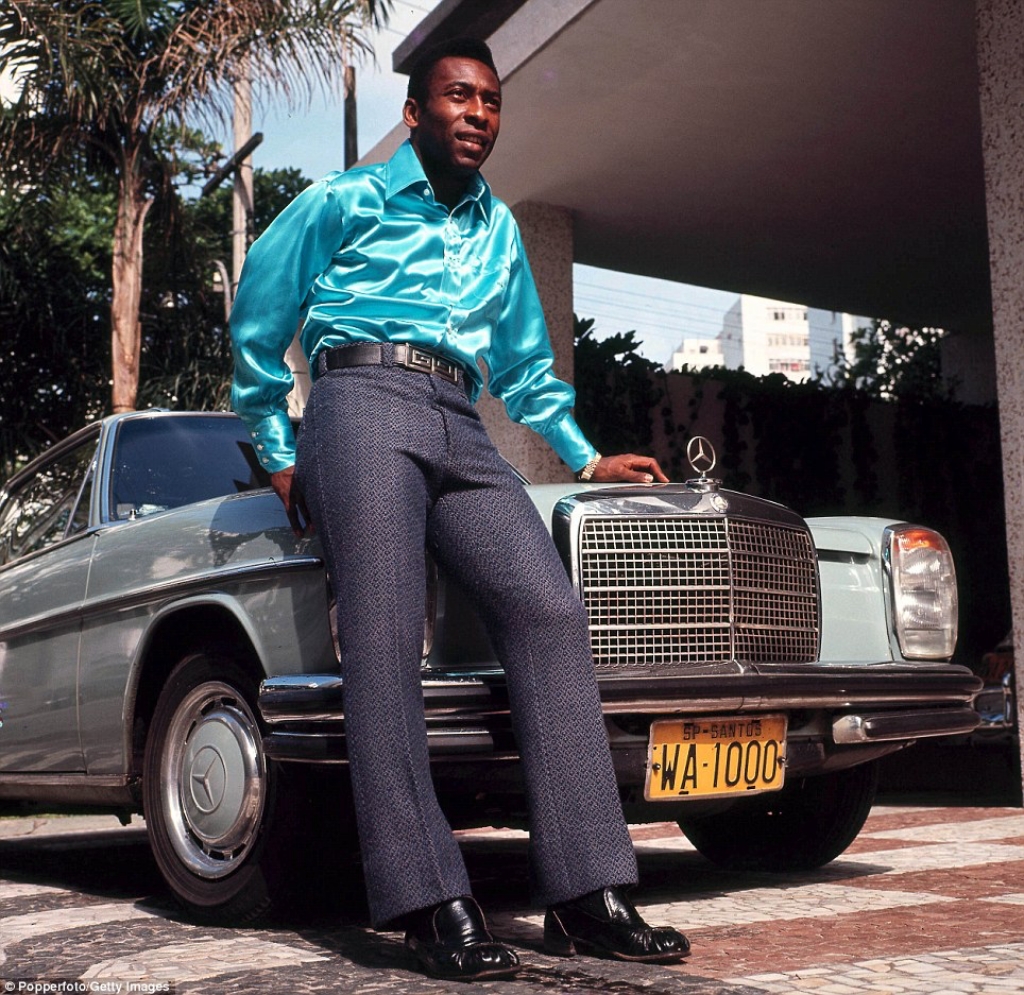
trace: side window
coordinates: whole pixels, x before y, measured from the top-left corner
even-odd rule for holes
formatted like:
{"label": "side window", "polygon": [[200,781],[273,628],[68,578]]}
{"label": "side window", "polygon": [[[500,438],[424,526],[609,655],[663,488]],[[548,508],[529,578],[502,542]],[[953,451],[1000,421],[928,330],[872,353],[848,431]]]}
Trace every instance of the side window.
{"label": "side window", "polygon": [[237,418],[214,415],[191,415],[131,418],[120,423],[113,451],[113,468],[111,484],[111,505],[116,519],[135,519],[200,501],[234,494],[267,486],[270,478],[259,465],[244,426]]}
{"label": "side window", "polygon": [[53,544],[67,536],[83,530],[88,524],[88,506],[92,477],[92,467],[97,441],[92,439],[85,444],[43,466],[11,495],[0,510],[0,562],[4,562]]}

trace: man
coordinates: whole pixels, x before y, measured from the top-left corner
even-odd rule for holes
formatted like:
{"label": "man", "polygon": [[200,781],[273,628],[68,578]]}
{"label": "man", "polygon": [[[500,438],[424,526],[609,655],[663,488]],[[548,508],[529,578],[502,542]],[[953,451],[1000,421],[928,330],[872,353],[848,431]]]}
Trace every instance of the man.
{"label": "man", "polygon": [[[545,946],[568,956],[578,948],[637,961],[674,961],[689,953],[686,938],[674,930],[647,927],[620,888],[636,881],[635,857],[619,803],[590,654],[586,616],[536,509],[488,439],[472,404],[481,389],[480,361],[488,368],[488,389],[503,400],[511,416],[537,430],[584,480],[667,481],[655,460],[632,454],[601,458],[572,419],[573,389],[555,378],[546,326],[513,217],[478,174],[498,135],[502,92],[490,51],[482,42],[460,38],[428,53],[412,72],[403,113],[411,137],[387,163],[330,175],[298,197],[251,248],[231,318],[237,367],[233,398],[297,534],[311,520],[321,538],[337,605],[350,773],[373,925],[401,926],[423,969],[436,976],[463,980],[512,974],[519,967],[516,952],[493,939],[472,897],[465,866],[431,783],[419,672],[425,590],[424,547],[474,598],[507,674],[513,723],[521,754],[531,820],[531,868],[536,900],[546,906]],[[296,452],[284,401],[292,380],[282,358],[301,316],[301,340],[315,378]],[[586,771],[560,762],[567,755],[583,759]]]}

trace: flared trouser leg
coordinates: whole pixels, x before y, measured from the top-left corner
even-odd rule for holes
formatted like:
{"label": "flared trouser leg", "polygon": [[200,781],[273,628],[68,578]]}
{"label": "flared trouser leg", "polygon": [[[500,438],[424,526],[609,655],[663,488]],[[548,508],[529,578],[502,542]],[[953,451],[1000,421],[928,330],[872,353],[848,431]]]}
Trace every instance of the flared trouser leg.
{"label": "flared trouser leg", "polygon": [[475,602],[506,672],[514,729],[522,758],[530,815],[532,880],[537,904],[553,904],[609,884],[627,884],[636,881],[635,857],[622,815],[599,703],[584,612],[541,519],[525,491],[493,447],[461,388],[433,377],[388,367],[342,369],[321,377],[314,386],[300,436],[299,479],[321,538],[337,605],[350,770],[372,921],[379,927],[404,914],[471,891],[461,854],[436,798],[430,774],[420,675],[426,585],[424,547]]}

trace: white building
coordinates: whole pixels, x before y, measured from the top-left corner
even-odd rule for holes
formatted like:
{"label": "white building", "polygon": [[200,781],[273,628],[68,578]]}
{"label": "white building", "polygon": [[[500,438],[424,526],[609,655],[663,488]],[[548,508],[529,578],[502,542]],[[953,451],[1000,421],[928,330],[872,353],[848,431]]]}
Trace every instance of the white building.
{"label": "white building", "polygon": [[685,366],[693,369],[725,365],[720,338],[696,337],[698,338],[684,338],[674,352],[666,366],[667,370],[680,370]]}
{"label": "white building", "polygon": [[812,375],[823,373],[827,383],[829,368],[834,364],[837,345],[841,343],[843,352],[848,360],[853,360],[853,338],[858,329],[872,327],[872,319],[867,317],[808,307],[808,317],[810,368]]}
{"label": "white building", "polygon": [[718,365],[731,369],[743,368],[757,376],[780,373],[795,381],[806,380],[820,371],[825,373],[833,362],[836,349],[839,345],[849,358],[852,354],[852,335],[856,329],[870,323],[870,319],[749,295],[740,295],[724,317],[722,329],[715,339],[699,338],[684,338],[666,366],[667,370],[680,370],[687,364],[691,369]]}

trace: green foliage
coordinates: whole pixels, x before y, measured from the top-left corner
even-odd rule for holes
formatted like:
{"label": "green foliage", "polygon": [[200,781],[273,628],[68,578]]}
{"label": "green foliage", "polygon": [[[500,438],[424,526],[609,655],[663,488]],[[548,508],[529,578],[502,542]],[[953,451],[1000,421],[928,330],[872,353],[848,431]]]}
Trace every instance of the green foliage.
{"label": "green foliage", "polygon": [[[166,331],[170,315],[146,307],[153,297],[152,283],[142,292],[144,248],[138,234],[156,220],[167,243],[181,245],[175,226],[175,177],[190,171],[195,174],[209,154],[189,126],[196,121],[225,120],[232,110],[234,85],[247,76],[275,87],[293,104],[299,92],[340,92],[346,64],[369,51],[363,32],[380,24],[390,11],[391,0],[106,0],[7,0],[0,8],[0,70],[16,78],[21,88],[14,102],[0,109],[0,186],[7,191],[43,191],[104,176],[116,192],[111,274],[109,332],[117,342],[112,365],[113,405],[123,411],[138,403],[138,367]],[[159,295],[160,307],[185,313],[187,304],[202,305],[202,294],[180,296],[193,261],[171,262],[170,287]]]}
{"label": "green foliage", "polygon": [[580,319],[574,315],[576,410],[576,418],[585,433],[602,452],[611,453],[644,451],[651,443],[649,413],[661,395],[650,375],[660,367],[639,354],[634,331],[618,333],[599,340],[594,334],[594,319]]}
{"label": "green foliage", "polygon": [[101,181],[18,196],[8,192],[0,196],[0,356],[0,378],[7,388],[0,392],[0,473],[6,478],[18,464],[100,413],[109,390],[109,296],[108,281],[115,194]]}
{"label": "green foliage", "polygon": [[[229,406],[233,364],[222,287],[214,284],[215,263],[220,260],[230,272],[232,245],[232,191],[224,185],[210,195],[184,203],[173,238],[156,240],[147,250],[146,287],[161,288],[151,310],[144,311],[145,327],[142,356],[143,374],[140,380],[139,407],[154,406],[183,410],[223,410]],[[276,216],[310,181],[297,169],[255,170],[253,176],[254,198],[254,236],[258,236]]]}
{"label": "green foliage", "polygon": [[916,400],[952,400],[956,384],[942,375],[941,356],[941,341],[945,332],[936,328],[912,328],[895,325],[891,321],[875,319],[870,327],[859,328],[853,335],[854,355],[851,361],[837,346],[831,367],[818,376],[820,381],[838,389],[855,389],[869,396],[889,400],[900,398]]}
{"label": "green foliage", "polygon": [[14,69],[25,86],[18,101],[0,117],[0,167],[31,183],[45,170],[66,165],[69,156],[85,154],[108,158],[115,168],[133,168],[132,151],[143,150],[160,125],[184,127],[189,120],[226,119],[232,108],[232,87],[247,65],[253,77],[275,86],[294,104],[300,93],[340,93],[345,62],[370,53],[364,31],[383,22],[391,11],[391,0],[160,0],[8,0],[0,10],[0,67]]}
{"label": "green foliage", "polygon": [[[0,195],[0,378],[13,388],[0,393],[0,480],[8,476],[18,465],[83,424],[109,412],[110,310],[109,270],[116,195],[102,173],[95,178],[69,179],[58,185],[34,188],[23,196]],[[226,188],[207,198],[186,201],[173,214],[158,214],[159,223],[147,231],[141,313],[143,329],[139,407],[212,410],[227,408],[233,366],[222,291],[212,284],[213,259],[230,258],[231,192]],[[257,230],[261,230],[308,182],[297,169],[254,171]],[[192,134],[187,147],[177,150],[182,182],[188,180],[197,160],[189,149],[207,149],[205,138]]]}

